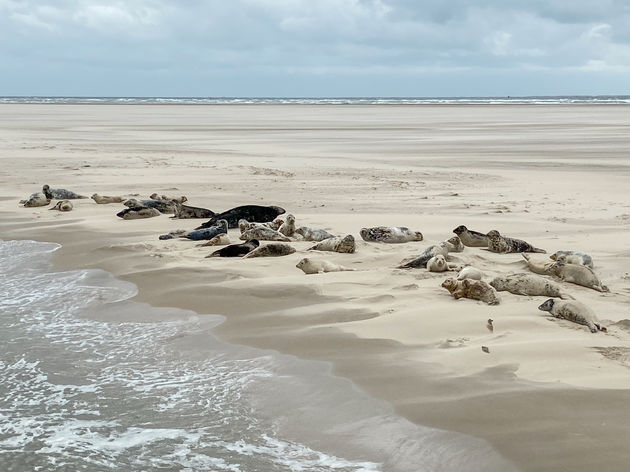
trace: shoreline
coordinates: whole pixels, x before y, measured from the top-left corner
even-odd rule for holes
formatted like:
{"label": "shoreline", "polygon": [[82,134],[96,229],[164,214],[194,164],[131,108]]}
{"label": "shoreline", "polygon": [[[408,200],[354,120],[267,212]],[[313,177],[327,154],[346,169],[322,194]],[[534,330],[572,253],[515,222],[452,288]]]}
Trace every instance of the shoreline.
{"label": "shoreline", "polygon": [[[556,183],[552,174],[529,164],[527,186],[515,185],[523,175],[509,166],[505,133],[490,134],[502,116],[474,117],[465,105],[460,115],[445,110],[437,117],[426,118],[419,108],[405,116],[416,120],[411,127],[390,127],[402,118],[384,111],[365,117],[343,115],[355,125],[345,127],[339,116],[312,116],[305,105],[295,117],[271,116],[267,131],[255,131],[256,119],[224,107],[225,119],[217,126],[204,123],[203,149],[198,149],[193,134],[162,136],[179,119],[187,126],[204,116],[158,116],[149,135],[137,125],[141,109],[126,117],[91,115],[96,108],[80,105],[57,124],[39,116],[50,128],[39,132],[30,122],[31,117],[16,105],[17,123],[3,121],[6,189],[0,235],[56,242],[63,246],[52,261],[60,268],[101,268],[138,286],[137,300],[156,306],[173,306],[200,312],[211,301],[227,319],[214,332],[223,340],[334,363],[334,374],[353,380],[372,396],[389,401],[397,412],[415,423],[481,437],[524,470],[541,470],[561,466],[583,471],[604,464],[607,470],[621,470],[626,457],[622,439],[630,415],[623,406],[630,398],[624,358],[613,360],[591,350],[592,344],[627,349],[628,338],[623,330],[614,327],[612,337],[597,336],[529,312],[538,299],[506,295],[497,310],[469,301],[455,302],[435,287],[445,275],[426,276],[424,271],[397,273],[391,264],[444,238],[459,220],[475,228],[495,226],[554,251],[569,243],[592,253],[613,291],[609,297],[579,288],[573,291],[605,314],[613,324],[626,317],[623,270],[629,246],[619,239],[627,230],[626,205],[615,206],[615,183],[624,181],[630,164],[616,151],[612,170],[601,166],[584,172],[570,163],[574,152],[592,156],[608,150],[610,140],[595,141],[576,127],[586,119],[601,120],[602,116],[573,116],[577,109],[559,110],[570,125],[563,126],[581,140],[555,157],[567,164],[571,178]],[[169,220],[165,217],[126,222],[115,219],[113,207],[82,200],[70,214],[15,207],[18,197],[43,180],[89,194],[89,187],[108,194],[141,188],[186,193],[193,205],[224,209],[247,200],[279,204],[307,224],[356,234],[357,229],[372,222],[422,228],[426,241],[389,248],[360,242],[356,256],[336,260],[366,271],[308,276],[294,272],[295,261],[220,261],[210,266],[193,244],[156,241],[158,233],[191,225],[190,220]],[[530,135],[536,116],[527,116],[506,128],[520,143],[525,159],[535,147],[557,155],[557,144]],[[448,170],[448,164],[463,150],[466,160],[492,149],[507,161],[495,157],[493,166]],[[486,264],[489,271],[523,270],[517,260],[469,251],[473,262]],[[505,326],[490,339],[482,323],[491,309]],[[570,358],[554,365],[544,356],[545,351]],[[13,156],[32,159],[28,173]],[[624,130],[626,116],[605,129]],[[620,149],[629,138],[615,134],[612,140]],[[481,353],[480,344],[491,343],[492,357]],[[448,349],[435,347],[438,340],[454,341]],[[80,111],[90,118],[86,125],[73,116]],[[584,180],[588,178],[589,192],[579,197]],[[405,141],[422,151],[410,155]],[[368,141],[357,150],[357,134]],[[122,150],[118,137],[134,148]],[[346,167],[329,165],[342,157]],[[198,172],[212,173],[204,183]],[[374,121],[372,132],[363,120]],[[425,310],[414,310],[421,299]],[[296,244],[302,257],[305,244]],[[378,155],[388,149],[389,160]]]}

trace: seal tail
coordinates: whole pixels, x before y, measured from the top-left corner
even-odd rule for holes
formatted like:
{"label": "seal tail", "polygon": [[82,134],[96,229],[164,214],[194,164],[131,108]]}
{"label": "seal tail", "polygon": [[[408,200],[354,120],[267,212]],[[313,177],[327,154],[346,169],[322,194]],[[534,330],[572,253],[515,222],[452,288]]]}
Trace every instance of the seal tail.
{"label": "seal tail", "polygon": [[533,247],[531,252],[536,253],[546,254],[547,252],[545,250],[538,248]]}
{"label": "seal tail", "polygon": [[575,300],[575,299],[572,295],[565,293],[560,293],[560,298],[564,300]]}

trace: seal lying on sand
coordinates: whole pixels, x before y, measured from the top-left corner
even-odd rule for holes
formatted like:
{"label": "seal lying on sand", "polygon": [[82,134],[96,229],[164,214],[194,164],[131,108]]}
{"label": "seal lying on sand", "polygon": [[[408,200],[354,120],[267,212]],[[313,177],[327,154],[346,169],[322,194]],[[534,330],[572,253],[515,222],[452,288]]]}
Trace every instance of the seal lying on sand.
{"label": "seal lying on sand", "polygon": [[557,251],[553,254],[549,256],[554,261],[558,260],[567,263],[578,264],[593,268],[593,262],[591,256],[583,252],[579,251]]}
{"label": "seal lying on sand", "polygon": [[446,259],[442,254],[438,254],[430,259],[429,260],[426,265],[427,269],[431,272],[442,272],[450,270],[456,270],[457,266],[453,264],[449,264]]}
{"label": "seal lying on sand", "polygon": [[258,248],[260,244],[258,240],[252,239],[244,243],[238,244],[234,244],[227,246],[215,251],[205,258],[216,257],[240,257],[245,255]]}
{"label": "seal lying on sand", "polygon": [[123,219],[128,220],[148,218],[159,216],[160,212],[154,208],[150,208],[142,206],[135,206],[126,209],[118,213],[117,212],[117,216]]}
{"label": "seal lying on sand", "polygon": [[474,280],[482,280],[484,275],[482,271],[471,266],[467,266],[460,270],[457,277],[457,280],[471,279]]}
{"label": "seal lying on sand", "polygon": [[175,213],[178,204],[172,201],[152,200],[138,200],[134,198],[126,200],[122,203],[128,207],[140,206],[149,208],[153,208],[157,210],[161,213],[168,214]]}
{"label": "seal lying on sand", "polygon": [[125,201],[125,197],[115,196],[105,196],[99,195],[95,193],[90,197],[98,204],[99,204],[121,203]]}
{"label": "seal lying on sand", "polygon": [[19,203],[26,207],[33,207],[46,206],[50,203],[51,199],[47,198],[45,194],[38,192],[32,194],[25,200],[21,200]]}
{"label": "seal lying on sand", "polygon": [[539,310],[548,312],[553,316],[557,318],[563,319],[587,326],[593,334],[598,331],[607,331],[605,327],[602,327],[594,311],[582,303],[575,300],[566,301],[560,300],[549,299],[538,307]]}
{"label": "seal lying on sand", "polygon": [[522,253],[526,252],[537,253],[546,253],[545,250],[533,247],[532,245],[522,240],[518,239],[501,236],[497,230],[493,230],[487,233],[488,243],[488,249],[493,252],[500,253],[515,253],[517,252]]}
{"label": "seal lying on sand", "polygon": [[295,248],[287,244],[283,243],[270,243],[259,247],[246,254],[243,258],[266,257],[277,257],[292,254],[296,252]]}
{"label": "seal lying on sand", "polygon": [[463,298],[463,297],[482,301],[490,305],[496,305],[500,303],[500,300],[494,288],[482,281],[467,279],[460,281],[452,278],[448,278],[440,285],[449,291],[455,299]]}
{"label": "seal lying on sand", "polygon": [[522,257],[525,259],[528,269],[532,272],[541,275],[553,275],[551,267],[554,263],[532,260],[528,254],[522,253]]}
{"label": "seal lying on sand", "polygon": [[216,225],[199,230],[190,231],[179,236],[181,238],[186,238],[192,240],[209,240],[220,234],[224,233],[227,234],[228,228],[227,221],[222,219],[218,221]]}
{"label": "seal lying on sand", "polygon": [[392,244],[409,242],[410,241],[423,241],[423,236],[421,232],[411,231],[406,227],[386,226],[378,226],[380,227],[363,228],[360,230],[360,234],[363,240],[369,242],[379,242]]}
{"label": "seal lying on sand", "polygon": [[79,195],[74,192],[64,189],[53,189],[48,186],[50,185],[43,185],[42,191],[47,198],[52,199],[60,199],[64,200],[75,199],[85,199],[89,197]]}
{"label": "seal lying on sand", "polygon": [[556,283],[538,275],[522,273],[523,274],[512,274],[504,276],[495,277],[489,284],[498,291],[506,291],[518,295],[556,297],[566,299],[573,299],[573,297],[563,291],[562,287]]}
{"label": "seal lying on sand", "polygon": [[56,210],[65,212],[70,211],[74,208],[73,207],[72,203],[68,200],[63,200],[58,202],[55,206],[49,209],[50,210]]}
{"label": "seal lying on sand", "polygon": [[230,244],[230,239],[227,233],[221,233],[212,238],[206,242],[202,244],[197,245],[197,247],[217,246]]}
{"label": "seal lying on sand", "polygon": [[244,219],[248,221],[263,222],[270,222],[277,218],[279,215],[285,213],[285,211],[282,207],[274,206],[245,205],[243,206],[236,207],[219,214],[214,215],[208,222],[204,223],[199,227],[195,229],[205,228],[214,225],[216,221],[223,219],[228,220],[228,228],[237,228],[239,219]]}
{"label": "seal lying on sand", "polygon": [[152,193],[149,198],[153,200],[172,201],[174,201],[178,203],[183,203],[189,200],[184,196],[176,197],[169,197],[165,195],[161,195],[161,196],[156,193]]}
{"label": "seal lying on sand", "polygon": [[452,252],[463,252],[465,248],[465,246],[461,240],[458,236],[454,236],[443,242],[444,243],[449,253]]}
{"label": "seal lying on sand", "polygon": [[239,239],[247,241],[247,240],[256,239],[260,241],[278,241],[289,242],[290,238],[280,233],[269,228],[260,226],[250,229],[246,231],[240,235]]}
{"label": "seal lying on sand", "polygon": [[608,287],[604,286],[599,278],[591,268],[583,265],[565,263],[561,261],[557,261],[549,267],[553,274],[567,282],[576,284],[602,292],[609,292]]}
{"label": "seal lying on sand", "polygon": [[488,242],[486,234],[471,230],[468,230],[466,226],[461,225],[456,228],[453,231],[461,240],[464,245],[470,247],[488,247]]}
{"label": "seal lying on sand", "polygon": [[306,274],[314,274],[331,272],[346,271],[353,271],[353,269],[347,268],[333,263],[325,260],[315,260],[311,258],[303,258],[297,263],[296,267],[302,270]]}
{"label": "seal lying on sand", "polygon": [[303,240],[306,241],[320,242],[326,239],[335,237],[335,236],[322,229],[318,229],[306,227],[300,227],[295,230],[295,234],[302,236]]}
{"label": "seal lying on sand", "polygon": [[190,206],[179,203],[176,203],[175,210],[173,219],[185,219],[208,218],[212,218],[215,214],[213,211],[205,208]]}
{"label": "seal lying on sand", "polygon": [[439,245],[434,245],[430,246],[423,251],[420,255],[410,260],[409,259],[403,260],[398,268],[423,268],[427,267],[427,262],[435,256],[442,255],[445,259],[449,251],[448,250],[447,246],[444,242]]}
{"label": "seal lying on sand", "polygon": [[274,221],[261,223],[259,222],[249,222],[243,218],[238,221],[238,227],[241,234],[250,229],[262,227],[268,228],[273,230],[278,231],[280,227],[284,224],[284,220],[280,219],[275,219]]}
{"label": "seal lying on sand", "polygon": [[308,249],[309,250],[327,251],[343,253],[355,253],[355,241],[353,235],[348,235],[344,237],[335,237],[326,239],[322,241]]}

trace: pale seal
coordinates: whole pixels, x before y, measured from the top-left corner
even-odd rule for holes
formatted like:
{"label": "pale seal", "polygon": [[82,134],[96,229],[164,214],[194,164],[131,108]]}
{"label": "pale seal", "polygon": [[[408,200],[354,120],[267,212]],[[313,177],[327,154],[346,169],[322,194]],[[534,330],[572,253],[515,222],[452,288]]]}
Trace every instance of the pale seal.
{"label": "pale seal", "polygon": [[174,201],[178,203],[183,203],[189,200],[187,198],[186,196],[174,197],[169,197],[165,195],[160,195],[156,193],[152,193],[149,198],[153,200]]}
{"label": "pale seal", "polygon": [[478,269],[471,266],[467,266],[460,270],[457,277],[457,280],[471,279],[474,280],[481,280],[484,275],[482,271]]}
{"label": "pale seal", "polygon": [[185,219],[208,218],[212,218],[215,214],[213,211],[205,208],[186,205],[180,203],[176,203],[175,208],[173,219]]}
{"label": "pale seal", "polygon": [[55,206],[49,209],[50,210],[56,210],[65,212],[70,211],[74,208],[73,207],[72,203],[68,200],[63,200],[58,202]]}
{"label": "pale seal", "polygon": [[274,221],[261,223],[259,222],[249,222],[244,219],[240,219],[237,225],[241,234],[250,229],[261,227],[269,228],[275,231],[278,231],[280,227],[284,224],[284,220],[280,219],[275,219]]}
{"label": "pale seal", "polygon": [[125,198],[120,196],[107,196],[99,195],[95,193],[90,197],[98,204],[99,204],[121,203],[125,201]]}
{"label": "pale seal", "polygon": [[295,234],[302,236],[303,240],[306,241],[320,242],[326,239],[335,237],[333,235],[322,229],[320,229],[305,227],[300,227],[295,230]]}
{"label": "pale seal", "polygon": [[545,250],[533,247],[532,245],[522,240],[503,236],[496,230],[492,230],[487,233],[488,243],[488,249],[493,252],[500,253],[522,253],[526,252],[537,253],[546,253]]}
{"label": "pale seal", "polygon": [[172,201],[152,200],[138,200],[133,198],[125,201],[123,203],[125,206],[130,207],[140,206],[149,208],[153,208],[157,210],[161,213],[168,214],[175,213],[178,204]]}
{"label": "pale seal", "polygon": [[201,240],[209,240],[220,234],[227,234],[228,230],[228,226],[227,221],[222,219],[217,221],[216,225],[205,228],[200,230],[196,230],[190,231],[179,236],[180,238],[184,238],[196,241]]}
{"label": "pale seal", "polygon": [[279,227],[278,232],[288,237],[292,237],[294,234],[296,229],[295,224],[295,218],[292,214],[288,214],[284,223]]}
{"label": "pale seal", "polygon": [[387,226],[378,226],[380,227],[363,228],[360,230],[360,234],[363,240],[369,242],[379,242],[391,244],[403,243],[413,241],[423,241],[423,236],[421,232],[413,231],[409,230],[407,227]]}
{"label": "pale seal", "polygon": [[465,246],[461,240],[458,236],[454,236],[443,242],[444,243],[449,253],[452,252],[463,252],[465,248]]}
{"label": "pale seal", "polygon": [[539,310],[549,312],[552,316],[587,326],[593,334],[599,331],[608,331],[600,323],[594,311],[582,303],[575,300],[568,300],[570,301],[549,299],[538,307]]}
{"label": "pale seal", "polygon": [[160,212],[154,208],[149,208],[142,206],[135,206],[126,209],[118,213],[117,212],[117,216],[123,219],[128,220],[148,218],[159,216]]}
{"label": "pale seal", "polygon": [[439,255],[434,256],[428,261],[426,266],[428,271],[433,272],[443,272],[451,270],[455,270],[455,265],[447,263],[446,258],[441,254],[437,254]]}
{"label": "pale seal", "polygon": [[472,247],[488,247],[488,240],[486,234],[471,230],[468,230],[466,226],[461,225],[456,228],[453,231],[460,239],[465,246]]}
{"label": "pale seal", "polygon": [[495,289],[483,281],[467,279],[460,281],[452,278],[448,278],[440,285],[449,291],[455,299],[464,298],[468,298],[482,301],[490,305],[496,305],[500,303],[500,300]]}
{"label": "pale seal", "polygon": [[41,191],[45,194],[47,198],[52,199],[60,199],[64,200],[77,199],[84,199],[88,198],[88,197],[77,194],[74,192],[64,189],[51,189],[48,185],[44,185]]}
{"label": "pale seal", "polygon": [[264,223],[272,221],[285,212],[283,208],[276,206],[243,205],[243,206],[236,207],[219,214],[214,215],[208,222],[202,224],[198,229],[214,225],[215,222],[221,219],[227,220],[229,228],[237,228],[239,219],[244,219],[248,221],[252,221]]}
{"label": "pale seal", "polygon": [[197,245],[197,247],[216,246],[229,245],[231,241],[230,240],[229,235],[225,233],[221,233],[212,238],[206,242],[202,244]]}
{"label": "pale seal", "polygon": [[554,263],[532,260],[528,254],[524,253],[520,253],[525,260],[528,268],[532,272],[541,275],[553,275],[551,267]]}
{"label": "pale seal", "polygon": [[448,250],[447,246],[444,242],[439,245],[434,245],[430,246],[423,251],[420,255],[410,260],[409,259],[403,260],[398,268],[425,268],[429,260],[435,256],[442,255],[445,259],[449,251]]}
{"label": "pale seal", "polygon": [[507,291],[516,295],[554,297],[566,299],[572,299],[573,297],[566,293],[561,286],[556,283],[538,275],[522,273],[523,274],[512,274],[496,277],[489,284],[498,291]]}
{"label": "pale seal", "polygon": [[47,198],[45,194],[38,192],[32,194],[25,200],[21,200],[20,203],[25,207],[33,207],[46,206],[50,203],[51,199]]}
{"label": "pale seal", "polygon": [[266,257],[276,257],[288,255],[292,254],[296,252],[295,248],[287,244],[283,243],[271,243],[261,246],[246,254],[243,258]]}
{"label": "pale seal", "polygon": [[254,239],[238,244],[234,244],[227,246],[215,251],[205,258],[218,257],[240,257],[245,255],[249,253],[255,249],[259,247],[259,240]]}
{"label": "pale seal", "polygon": [[308,249],[309,250],[327,251],[343,253],[355,253],[355,241],[353,235],[348,235],[344,237],[335,237],[326,239],[322,241]]}
{"label": "pale seal", "polygon": [[553,261],[560,260],[567,263],[578,264],[593,268],[593,264],[592,257],[584,252],[578,251],[570,251],[564,250],[560,251],[557,251],[549,256]]}
{"label": "pale seal", "polygon": [[552,273],[564,281],[567,282],[579,285],[602,292],[609,292],[608,287],[604,286],[599,278],[591,268],[586,266],[575,264],[571,264],[560,261],[557,261],[551,265],[550,269]]}
{"label": "pale seal", "polygon": [[252,239],[256,239],[260,241],[278,241],[287,242],[292,241],[288,237],[278,232],[267,227],[261,227],[255,227],[246,231],[240,235],[239,239],[246,241]]}
{"label": "pale seal", "polygon": [[333,272],[346,271],[353,271],[354,269],[347,268],[343,266],[324,260],[316,260],[308,257],[302,259],[297,263],[296,267],[302,270],[306,274],[313,274]]}

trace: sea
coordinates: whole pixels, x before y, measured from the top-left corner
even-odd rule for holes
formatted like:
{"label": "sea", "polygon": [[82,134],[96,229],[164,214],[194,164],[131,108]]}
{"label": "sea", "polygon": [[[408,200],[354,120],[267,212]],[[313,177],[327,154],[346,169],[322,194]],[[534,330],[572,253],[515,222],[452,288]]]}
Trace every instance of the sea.
{"label": "sea", "polygon": [[219,314],[199,314],[174,308],[155,307],[130,300],[137,292],[137,287],[98,269],[60,271],[51,264],[51,256],[61,246],[51,243],[0,240],[0,471],[120,471],[339,472],[506,471],[514,468],[483,440],[414,424],[397,415],[389,404],[368,395],[349,380],[332,375],[330,364],[222,342],[211,331],[225,319]]}
{"label": "sea", "polygon": [[354,97],[314,98],[304,97],[300,98],[266,97],[84,97],[8,96],[0,97],[0,103],[69,104],[194,104],[204,105],[275,104],[320,105],[444,105],[517,104],[551,105],[582,104],[630,104],[630,95],[599,95],[597,96],[538,96],[470,97]]}

